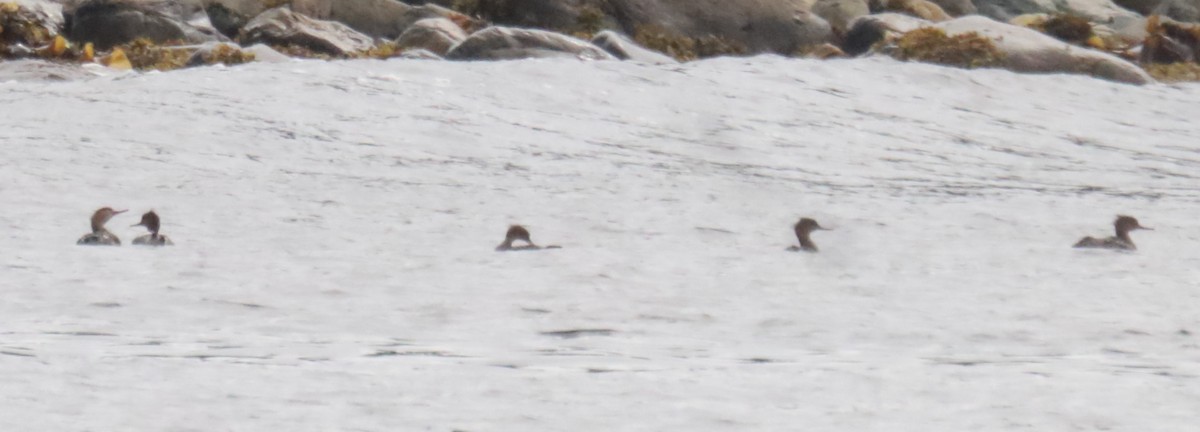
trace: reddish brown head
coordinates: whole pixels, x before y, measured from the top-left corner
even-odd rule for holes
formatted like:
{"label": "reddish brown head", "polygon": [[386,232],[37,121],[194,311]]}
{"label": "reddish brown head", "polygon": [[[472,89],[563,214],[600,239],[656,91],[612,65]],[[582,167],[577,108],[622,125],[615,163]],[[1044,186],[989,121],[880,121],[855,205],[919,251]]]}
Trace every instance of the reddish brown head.
{"label": "reddish brown head", "polygon": [[104,230],[104,225],[115,215],[125,212],[126,210],[114,210],[108,206],[95,211],[91,219],[91,227],[93,232],[99,232]]}
{"label": "reddish brown head", "polygon": [[519,225],[511,225],[506,233],[505,243],[506,242],[510,244],[514,241],[519,240],[532,244],[532,243],[529,231],[525,228]]}
{"label": "reddish brown head", "polygon": [[809,234],[814,231],[819,230],[825,230],[826,228],[821,227],[815,219],[807,218],[801,218],[794,226],[794,232],[800,244],[801,249],[812,252],[816,252],[818,249],[814,242],[810,238]]}
{"label": "reddish brown head", "polygon": [[813,219],[809,218],[802,218],[795,224],[794,228],[798,236],[802,232],[806,235],[811,232],[817,230],[821,230],[825,229],[818,224],[818,222]]}
{"label": "reddish brown head", "polygon": [[1114,222],[1115,229],[1118,236],[1122,236],[1130,231],[1139,229],[1146,230],[1151,230],[1153,229],[1141,226],[1136,218],[1129,216],[1119,215]]}
{"label": "reddish brown head", "polygon": [[157,235],[160,228],[160,220],[157,214],[153,210],[143,214],[140,223],[131,226],[142,226],[148,229],[152,234]]}
{"label": "reddish brown head", "polygon": [[513,243],[518,240],[523,241],[529,245],[523,248],[537,249],[538,247],[532,243],[529,231],[523,227],[518,225],[511,225],[506,233],[505,240],[501,245],[497,246],[496,250],[502,251],[515,249],[513,247]]}

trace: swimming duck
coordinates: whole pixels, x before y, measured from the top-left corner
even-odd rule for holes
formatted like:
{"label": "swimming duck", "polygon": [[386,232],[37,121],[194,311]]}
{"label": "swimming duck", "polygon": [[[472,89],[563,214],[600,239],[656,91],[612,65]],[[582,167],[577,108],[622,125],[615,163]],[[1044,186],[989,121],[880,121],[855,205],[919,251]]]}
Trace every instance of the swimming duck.
{"label": "swimming duck", "polygon": [[808,218],[801,218],[794,226],[794,232],[799,242],[799,246],[792,245],[786,250],[793,251],[818,252],[818,248],[810,238],[810,233],[816,230],[829,230],[820,226],[814,219]]}
{"label": "swimming duck", "polygon": [[[496,247],[496,251],[516,251],[529,250],[552,249],[557,249],[562,247],[556,245],[552,245],[544,247],[538,246],[531,241],[530,234],[527,229],[519,225],[511,225],[506,233],[505,239],[503,243]],[[526,243],[526,245],[518,246],[513,246],[513,242],[520,240]]]}
{"label": "swimming duck", "polygon": [[153,210],[143,214],[140,223],[131,226],[143,226],[149,230],[150,234],[145,235],[135,238],[132,243],[136,245],[161,246],[173,245],[170,239],[163,235],[159,234],[160,224],[160,220],[157,214]]}
{"label": "swimming duck", "polygon": [[1142,227],[1136,218],[1119,214],[1114,223],[1116,233],[1116,237],[1111,237],[1099,239],[1088,236],[1081,239],[1072,247],[1077,248],[1098,248],[1128,250],[1137,250],[1128,233],[1135,229],[1152,230],[1151,228]]}
{"label": "swimming duck", "polygon": [[105,207],[95,211],[91,218],[91,226],[92,232],[83,236],[77,241],[77,245],[95,245],[118,246],[122,244],[117,237],[107,230],[104,226],[111,218],[118,214],[125,212],[126,210],[116,211],[109,207]]}

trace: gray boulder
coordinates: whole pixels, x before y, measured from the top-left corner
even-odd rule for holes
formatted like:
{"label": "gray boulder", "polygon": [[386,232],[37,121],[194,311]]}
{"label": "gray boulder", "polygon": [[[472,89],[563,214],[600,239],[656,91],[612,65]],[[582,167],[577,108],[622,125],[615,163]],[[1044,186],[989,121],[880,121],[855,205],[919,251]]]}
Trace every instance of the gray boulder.
{"label": "gray boulder", "polygon": [[233,65],[253,61],[277,62],[293,60],[288,56],[282,54],[276,50],[262,44],[247,48],[243,48],[234,43],[224,42],[210,42],[197,47],[185,64],[188,67],[221,64]]}
{"label": "gray boulder", "polygon": [[967,15],[976,14],[978,10],[975,4],[970,0],[929,0],[938,6],[946,13],[953,17],[959,17]]}
{"label": "gray boulder", "polygon": [[929,21],[898,13],[881,13],[862,17],[855,20],[850,24],[850,28],[843,39],[841,48],[847,55],[854,56],[860,55],[870,51],[873,46],[882,41],[890,40],[910,31],[933,24]]}
{"label": "gray boulder", "polygon": [[205,12],[211,25],[222,34],[229,38],[237,38],[240,31],[245,24],[248,23],[251,17],[244,15],[238,11],[230,8],[223,4],[217,2],[213,2],[205,6]]}
{"label": "gray boulder", "polygon": [[316,52],[338,56],[347,56],[368,50],[374,46],[374,39],[355,31],[344,24],[328,21],[317,20],[293,11],[284,7],[280,7],[263,12],[246,24],[242,31],[240,39],[243,44],[259,43],[296,46]]}
{"label": "gray boulder", "polygon": [[293,61],[294,59],[264,44],[255,44],[248,47],[243,47],[242,51],[254,54],[255,58],[254,62],[277,63],[284,63]]}
{"label": "gray boulder", "polygon": [[999,22],[980,16],[969,16],[931,25],[951,36],[974,32],[990,39],[1003,54],[1002,68],[1018,72],[1083,74],[1114,81],[1135,84],[1147,84],[1155,81],[1138,66],[1112,55],[1071,45],[1031,29]]}
{"label": "gray boulder", "polygon": [[481,26],[469,17],[458,12],[436,5],[410,6],[394,0],[341,0],[334,2],[328,19],[343,23],[360,32],[378,38],[395,39],[417,22],[429,18],[446,18],[460,26],[475,27]]}
{"label": "gray boulder", "polygon": [[593,60],[616,60],[613,56],[591,43],[561,34],[541,30],[504,27],[490,27],[473,34],[448,52],[445,58],[453,60],[505,60],[550,57],[568,57]]}
{"label": "gray boulder", "polygon": [[805,47],[818,45],[831,39],[831,28],[826,20],[809,11],[812,0],[507,0],[477,0],[480,14],[498,24],[549,29],[567,32],[578,30],[591,19],[588,14],[601,13],[602,26],[612,26],[623,33],[636,36],[644,30],[690,38],[715,37],[744,48],[749,53],[774,52],[784,54],[792,54]]}
{"label": "gray boulder", "polygon": [[618,59],[650,64],[671,64],[678,63],[675,59],[655,51],[650,50],[640,46],[626,37],[613,31],[602,31],[594,36],[590,42],[611,54]]}
{"label": "gray boulder", "polygon": [[1200,21],[1200,0],[1164,0],[1152,9],[1151,14],[1156,14],[1165,16],[1177,21],[1194,23]]}
{"label": "gray boulder", "polygon": [[[447,8],[433,4],[414,6],[395,0],[291,0],[288,5],[293,11],[315,19],[342,23],[359,32],[376,38],[395,39],[414,23],[422,19],[439,17],[446,18],[468,27],[478,24],[472,18]],[[215,26],[222,29],[222,33],[229,34],[229,28],[239,28],[238,23],[246,23],[250,19],[265,11],[265,2],[261,0],[207,0],[209,12]]]}
{"label": "gray boulder", "polygon": [[835,34],[844,35],[848,30],[851,22],[858,17],[869,15],[870,11],[867,0],[816,0],[811,9],[812,12],[827,21]]}
{"label": "gray boulder", "polygon": [[475,0],[473,9],[466,12],[476,14],[497,24],[516,27],[546,29],[561,32],[571,32],[578,27],[579,19],[588,8],[598,9],[601,4],[599,0]]}
{"label": "gray boulder", "polygon": [[403,52],[399,55],[395,57],[399,58],[411,60],[444,60],[444,58],[433,52],[423,49],[412,49]]}
{"label": "gray boulder", "polygon": [[175,41],[194,43],[201,43],[220,39],[216,35],[190,25],[183,15],[185,11],[181,8],[178,15],[174,14],[177,9],[164,7],[159,3],[127,0],[89,0],[78,5],[69,15],[67,33],[70,39],[79,42],[92,42],[98,50],[106,50],[116,45],[127,43],[135,39],[144,38],[156,43]]}
{"label": "gray boulder", "polygon": [[468,37],[467,33],[451,20],[444,18],[429,18],[415,22],[396,40],[397,48],[401,50],[423,49],[444,57],[451,48],[460,43]]}
{"label": "gray boulder", "polygon": [[937,4],[928,0],[882,0],[879,6],[882,11],[900,13],[936,22],[948,20],[953,18]]}
{"label": "gray boulder", "polygon": [[1114,3],[1119,6],[1142,15],[1149,15],[1153,13],[1158,6],[1164,2],[1164,0],[1114,0]]}
{"label": "gray boulder", "polygon": [[1117,5],[1111,0],[974,0],[979,13],[1000,21],[1008,21],[1020,15],[1039,13],[1054,14],[1068,14],[1081,16],[1093,22],[1100,23],[1106,23],[1118,18],[1136,18],[1138,14]]}

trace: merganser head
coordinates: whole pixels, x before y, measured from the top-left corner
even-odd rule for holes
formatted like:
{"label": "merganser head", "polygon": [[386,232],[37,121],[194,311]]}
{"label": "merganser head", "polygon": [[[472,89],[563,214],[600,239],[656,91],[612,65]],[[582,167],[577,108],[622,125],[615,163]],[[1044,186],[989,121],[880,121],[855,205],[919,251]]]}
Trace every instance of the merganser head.
{"label": "merganser head", "polygon": [[157,235],[160,228],[160,220],[157,214],[152,210],[142,215],[140,223],[130,226],[142,226],[148,229],[153,234]]}
{"label": "merganser head", "polygon": [[808,218],[802,218],[795,224],[794,229],[797,235],[800,236],[801,234],[806,235],[816,230],[828,230],[825,228],[820,226],[814,219]]}
{"label": "merganser head", "polygon": [[104,229],[104,225],[115,215],[125,212],[126,210],[114,210],[108,206],[95,211],[91,219],[91,227],[93,232],[98,232]]}
{"label": "merganser head", "polygon": [[532,245],[532,243],[529,231],[525,228],[519,225],[511,225],[506,233],[505,243],[510,245],[517,240],[521,240]]}
{"label": "merganser head", "polygon": [[1118,234],[1127,233],[1130,231],[1139,229],[1146,230],[1151,230],[1153,229],[1141,226],[1136,218],[1130,216],[1118,215],[1117,219],[1114,221],[1114,225]]}
{"label": "merganser head", "polygon": [[799,248],[792,247],[790,250],[801,250],[811,252],[817,252],[818,248],[810,238],[810,232],[817,230],[826,230],[826,228],[820,226],[814,219],[808,218],[801,218],[794,226],[794,232],[800,245]]}

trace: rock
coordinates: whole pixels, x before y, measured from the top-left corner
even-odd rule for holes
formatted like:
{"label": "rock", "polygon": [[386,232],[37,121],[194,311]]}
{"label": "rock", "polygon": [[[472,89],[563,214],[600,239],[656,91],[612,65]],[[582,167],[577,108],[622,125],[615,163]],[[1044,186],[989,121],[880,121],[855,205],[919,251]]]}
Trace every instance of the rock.
{"label": "rock", "polygon": [[[482,27],[481,23],[462,13],[434,4],[413,6],[397,0],[292,0],[287,2],[274,1],[274,4],[286,3],[294,11],[314,19],[339,22],[359,32],[372,37],[391,40],[397,38],[412,24],[422,19],[439,17],[450,19],[464,28],[475,29]],[[222,32],[228,34],[230,28],[239,28],[238,23],[244,23],[266,10],[265,4],[272,3],[261,0],[207,0],[209,13],[215,25],[222,28]]]}
{"label": "rock", "polygon": [[61,6],[44,0],[21,0],[17,1],[0,2],[0,46],[7,46],[18,51],[27,50],[51,43],[57,35],[61,34],[64,24]]}
{"label": "rock", "polygon": [[816,14],[809,12],[810,0],[495,0],[475,0],[480,15],[499,24],[550,29],[566,32],[585,30],[589,27],[612,28],[639,40],[642,32],[650,31],[685,38],[714,38],[742,48],[749,54],[768,52],[791,54],[805,47],[818,45],[831,40],[832,33],[829,23]]}
{"label": "rock", "polygon": [[1195,23],[1200,21],[1200,1],[1196,0],[1164,0],[1152,9],[1151,14],[1162,15],[1178,21]]}
{"label": "rock", "polygon": [[974,32],[990,39],[1004,55],[1001,61],[1003,68],[1019,72],[1046,73],[1066,73],[1083,74],[1114,81],[1135,84],[1144,84],[1155,82],[1146,72],[1136,65],[1109,54],[1074,46],[1033,30],[992,20],[981,16],[969,16],[931,25],[951,36]]}
{"label": "rock", "polygon": [[0,62],[0,82],[15,81],[62,81],[77,80],[95,77],[97,75],[86,70],[77,64],[68,64],[38,60],[15,60]]}
{"label": "rock", "polygon": [[248,47],[243,47],[242,51],[254,54],[255,58],[254,57],[255,62],[276,63],[284,63],[293,61],[293,58],[279,52],[269,46],[262,44],[255,44]]}
{"label": "rock", "polygon": [[243,44],[262,43],[274,45],[294,46],[320,53],[338,56],[347,56],[368,50],[374,46],[373,39],[356,31],[341,23],[317,20],[295,12],[281,6],[262,13],[246,24],[242,31],[240,39]]}
{"label": "rock", "polygon": [[850,24],[850,28],[844,38],[841,48],[847,55],[856,56],[867,52],[876,44],[882,41],[892,39],[908,32],[924,26],[930,25],[931,21],[896,13],[881,13],[858,18]]}
{"label": "rock", "polygon": [[445,56],[449,60],[503,60],[548,57],[570,57],[593,60],[616,60],[613,56],[596,46],[578,39],[549,31],[503,27],[490,27],[473,34],[455,47]]}
{"label": "rock", "polygon": [[1115,5],[1112,0],[974,0],[979,13],[997,20],[1006,22],[1020,15],[1041,13],[1052,14],[1065,14],[1078,15],[1096,23],[1105,23],[1121,17],[1128,18],[1134,18],[1140,15]]}
{"label": "rock", "polygon": [[194,50],[191,55],[185,63],[185,67],[191,67],[216,64],[232,65],[246,63],[253,61],[257,58],[254,53],[242,49],[238,45],[224,42],[216,42],[202,45]]}
{"label": "rock", "polygon": [[951,18],[939,5],[927,0],[888,0],[883,7],[888,11],[906,14],[915,17],[935,22],[947,21]]}
{"label": "rock", "polygon": [[1114,0],[1114,3],[1119,6],[1142,15],[1151,15],[1157,7],[1165,1],[1163,0]]}
{"label": "rock", "polygon": [[545,29],[567,33],[575,31],[579,25],[580,17],[589,9],[599,9],[600,2],[592,0],[474,0],[473,7],[465,12],[478,15],[497,24],[509,26]]}
{"label": "rock", "polygon": [[205,12],[209,19],[211,25],[222,34],[229,38],[237,38],[242,27],[249,22],[250,18],[235,11],[220,3],[213,2],[205,7]]}
{"label": "rock", "polygon": [[858,17],[870,14],[870,10],[867,0],[816,0],[812,7],[811,12],[819,16],[828,22],[833,32],[838,35],[844,35],[848,30],[851,22]]}
{"label": "rock", "polygon": [[451,48],[460,43],[468,37],[467,33],[456,24],[448,19],[444,18],[430,18],[418,21],[410,26],[395,42],[399,50],[418,49],[427,50],[440,56],[444,56]]}
{"label": "rock", "polygon": [[78,42],[92,42],[97,50],[106,50],[116,45],[124,44],[139,38],[145,38],[157,44],[175,41],[194,43],[200,43],[216,40],[215,35],[205,33],[188,24],[179,17],[173,17],[153,8],[157,3],[115,0],[89,0],[79,5],[70,16],[67,32],[71,40]]}
{"label": "rock", "polygon": [[1163,64],[1195,62],[1200,58],[1200,25],[1173,22],[1153,15],[1148,24],[1150,33],[1147,37],[1140,53],[1140,61],[1144,64]]}
{"label": "rock", "polygon": [[826,43],[806,52],[804,55],[805,58],[812,58],[824,60],[835,58],[843,58],[847,56],[845,52],[837,46],[832,44]]}
{"label": "rock", "polygon": [[403,52],[397,56],[397,58],[414,60],[444,60],[444,58],[433,52],[423,49],[412,49]]}
{"label": "rock", "polygon": [[960,17],[962,16],[976,14],[978,10],[972,0],[930,0],[935,4],[941,8],[944,12],[953,17]]}
{"label": "rock", "polygon": [[416,22],[431,18],[446,18],[463,27],[480,27],[473,19],[458,12],[436,5],[410,6],[395,0],[340,0],[332,3],[329,18],[317,17],[343,23],[360,32],[377,38],[394,39],[398,37]]}
{"label": "rock", "polygon": [[640,46],[631,40],[620,34],[613,31],[602,31],[594,36],[591,42],[597,46],[611,54],[618,59],[650,64],[673,64],[678,63],[675,59],[655,51],[650,50]]}

